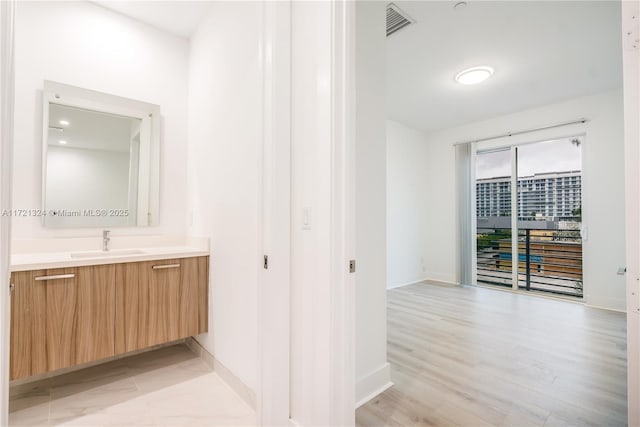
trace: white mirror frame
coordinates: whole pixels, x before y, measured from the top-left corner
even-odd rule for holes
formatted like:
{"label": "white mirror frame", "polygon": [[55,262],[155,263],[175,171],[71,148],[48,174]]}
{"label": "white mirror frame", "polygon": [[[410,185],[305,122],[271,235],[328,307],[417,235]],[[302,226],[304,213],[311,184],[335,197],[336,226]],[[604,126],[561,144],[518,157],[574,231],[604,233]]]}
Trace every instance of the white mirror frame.
{"label": "white mirror frame", "polygon": [[[149,177],[138,181],[138,203],[136,224],[131,227],[156,226],[159,222],[160,151],[160,107],[156,105],[50,81],[45,81],[43,93],[42,128],[42,210],[46,213],[46,189],[49,110],[50,103],[56,104],[133,118],[141,120],[139,177]],[[43,216],[43,225],[47,226],[45,221],[47,217]],[[149,155],[141,155],[145,152]]]}

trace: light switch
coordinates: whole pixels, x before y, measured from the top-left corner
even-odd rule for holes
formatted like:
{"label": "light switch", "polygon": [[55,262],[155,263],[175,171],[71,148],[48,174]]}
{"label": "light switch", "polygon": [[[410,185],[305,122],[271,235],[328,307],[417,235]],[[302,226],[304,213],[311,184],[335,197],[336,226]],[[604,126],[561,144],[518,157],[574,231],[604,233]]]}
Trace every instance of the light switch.
{"label": "light switch", "polygon": [[311,207],[305,207],[303,208],[302,217],[302,229],[306,230],[310,230],[311,228]]}

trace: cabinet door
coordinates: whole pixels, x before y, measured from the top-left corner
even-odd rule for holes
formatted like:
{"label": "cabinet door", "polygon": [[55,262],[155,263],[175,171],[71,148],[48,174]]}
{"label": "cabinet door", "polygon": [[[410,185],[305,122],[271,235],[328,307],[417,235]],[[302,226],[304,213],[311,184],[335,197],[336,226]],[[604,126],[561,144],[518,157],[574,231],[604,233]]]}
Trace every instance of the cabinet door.
{"label": "cabinet door", "polygon": [[12,273],[12,282],[15,286],[12,296],[11,317],[11,379],[21,378],[108,357],[114,355],[115,277],[115,265],[110,265],[76,268],[54,269]]}
{"label": "cabinet door", "polygon": [[147,347],[148,337],[148,284],[151,264],[145,262],[120,264],[116,265],[116,313],[115,350],[116,354],[133,351]]}
{"label": "cabinet door", "polygon": [[116,268],[116,354],[140,349],[178,339],[179,335],[180,306],[179,299],[180,292],[181,266],[180,260],[167,260],[120,264]]}
{"label": "cabinet door", "polygon": [[10,380],[38,374],[47,371],[46,343],[46,294],[45,281],[35,281],[35,277],[46,275],[45,269],[36,271],[16,272],[12,273],[11,282],[14,286],[11,298],[10,361]]}
{"label": "cabinet door", "polygon": [[46,307],[45,320],[46,324],[47,370],[50,371],[74,365],[76,359],[75,354],[77,342],[76,338],[78,325],[77,310],[77,280],[75,267],[65,269],[58,269],[46,270],[44,275],[35,277],[35,281],[44,282],[46,292]]}
{"label": "cabinet door", "polygon": [[[179,264],[179,285],[176,289],[175,277],[171,278],[170,284],[159,283],[157,289],[164,289],[167,294],[165,298],[168,303],[164,312],[171,323],[166,326],[168,340],[180,339],[200,334],[208,330],[208,263],[209,257],[192,257],[167,262],[174,267]],[[156,279],[163,280],[161,275],[156,275]],[[157,270],[166,266],[157,266]]]}
{"label": "cabinet door", "polygon": [[154,345],[180,339],[180,305],[181,283],[181,267],[185,260],[164,260],[149,263],[151,269],[148,285],[148,332],[149,340],[148,345]]}
{"label": "cabinet door", "polygon": [[189,258],[122,264],[116,265],[116,340],[115,345],[116,353],[123,353],[199,334],[207,331],[208,290],[208,257]]}
{"label": "cabinet door", "polygon": [[179,337],[183,338],[196,335],[200,332],[199,325],[200,290],[199,287],[200,282],[199,277],[199,265],[201,258],[187,258],[181,260],[181,271],[179,301],[180,305],[179,314]]}
{"label": "cabinet door", "polygon": [[209,256],[197,258],[198,270],[198,299],[199,297],[198,306],[199,304],[198,315],[199,319],[198,324],[198,333],[204,333],[208,332],[209,297]]}
{"label": "cabinet door", "polygon": [[76,291],[77,305],[77,317],[75,359],[76,364],[97,360],[115,355],[115,264],[83,267],[77,269]]}
{"label": "cabinet door", "polygon": [[203,256],[201,257],[185,259],[185,263],[182,272],[182,286],[188,289],[183,290],[183,295],[181,302],[183,308],[181,312],[187,317],[182,319],[185,329],[181,330],[181,334],[186,337],[208,332],[209,292],[209,256]]}

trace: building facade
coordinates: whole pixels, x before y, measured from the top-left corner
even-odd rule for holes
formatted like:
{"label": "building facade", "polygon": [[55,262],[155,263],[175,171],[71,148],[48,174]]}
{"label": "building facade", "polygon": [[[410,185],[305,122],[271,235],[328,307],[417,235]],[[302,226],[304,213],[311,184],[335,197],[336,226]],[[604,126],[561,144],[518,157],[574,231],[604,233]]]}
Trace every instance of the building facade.
{"label": "building facade", "polygon": [[[518,192],[518,217],[523,219],[534,218],[573,218],[581,216],[581,171],[568,171],[544,173],[518,178],[517,184]],[[493,177],[495,178],[477,179],[476,184],[476,208],[478,217],[505,216],[511,216],[511,192],[510,177]]]}

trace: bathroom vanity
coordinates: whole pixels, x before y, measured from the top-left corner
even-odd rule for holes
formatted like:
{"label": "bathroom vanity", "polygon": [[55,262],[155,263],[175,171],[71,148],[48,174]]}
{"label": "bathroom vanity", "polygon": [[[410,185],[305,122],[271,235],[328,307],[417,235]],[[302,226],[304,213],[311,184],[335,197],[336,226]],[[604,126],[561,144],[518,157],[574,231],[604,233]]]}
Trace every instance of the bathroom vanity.
{"label": "bathroom vanity", "polygon": [[100,360],[207,332],[208,320],[208,250],[173,248],[148,248],[144,250],[115,251],[113,257],[96,252],[29,254],[14,257],[11,280],[12,293],[11,316],[11,379],[14,380]]}
{"label": "bathroom vanity", "polygon": [[[11,259],[11,308],[10,379],[16,380],[83,365],[150,348],[207,332],[208,316],[209,245],[206,239],[153,235],[149,227],[160,225],[159,199],[160,181],[160,106],[50,81],[44,81],[42,92],[42,209],[15,210],[16,221],[30,223],[35,231],[46,238],[13,241]],[[110,228],[125,228],[112,242]],[[101,233],[104,237],[69,237],[65,236],[96,236]]]}

